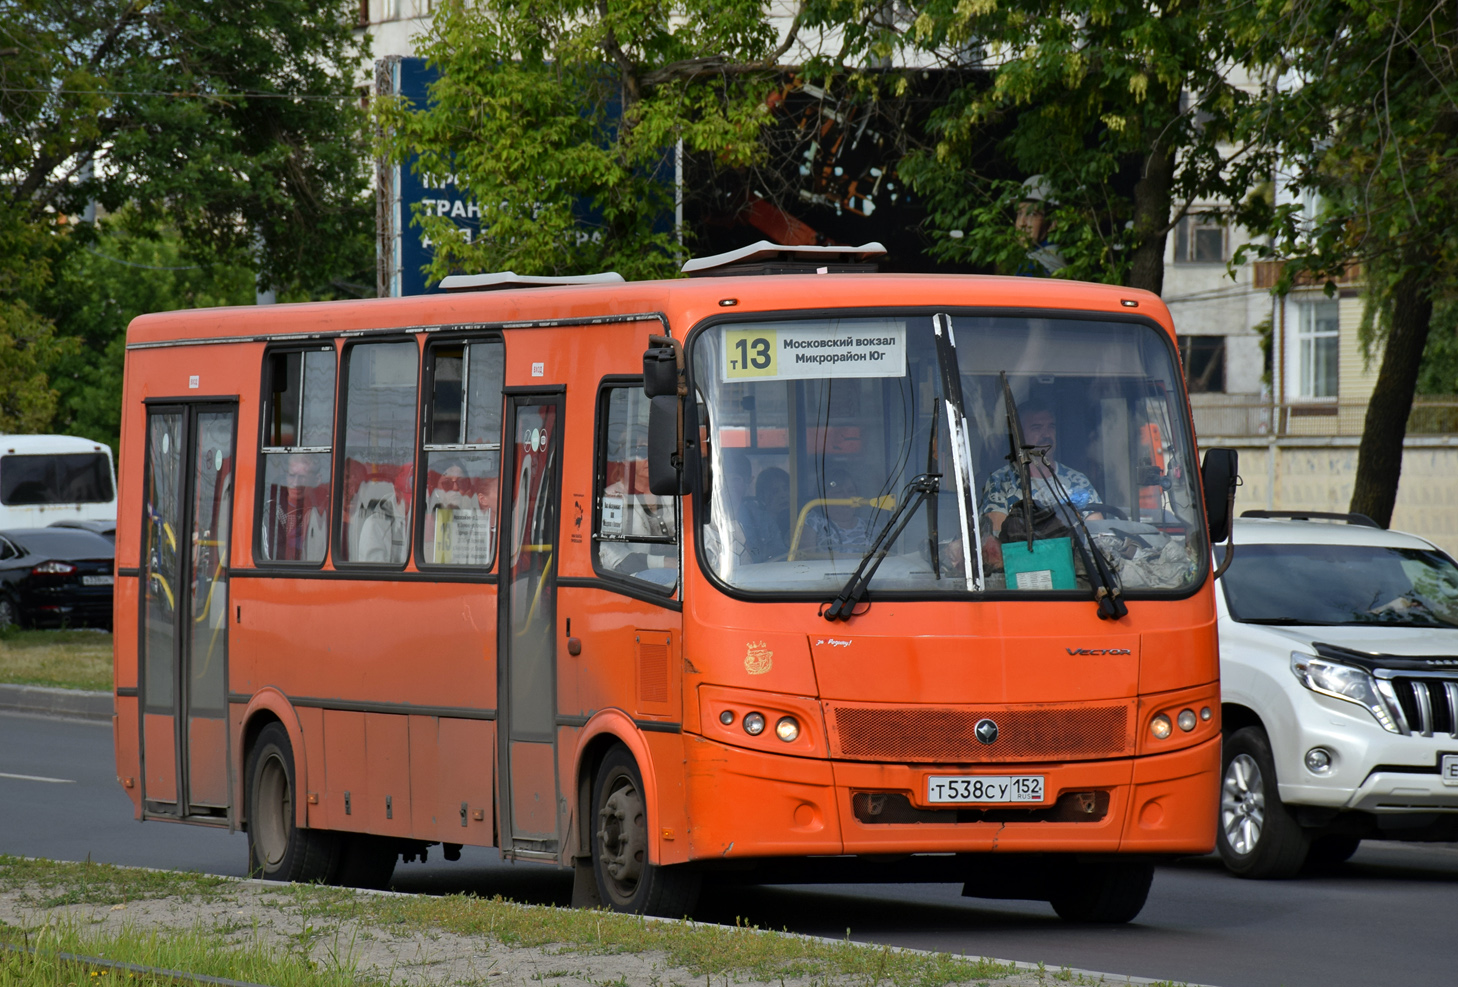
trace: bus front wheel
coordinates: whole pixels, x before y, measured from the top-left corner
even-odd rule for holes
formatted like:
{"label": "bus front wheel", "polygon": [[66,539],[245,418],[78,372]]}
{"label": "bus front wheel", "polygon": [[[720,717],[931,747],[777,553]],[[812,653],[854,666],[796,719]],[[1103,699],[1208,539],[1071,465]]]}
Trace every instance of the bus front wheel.
{"label": "bus front wheel", "polygon": [[247,763],[246,813],[248,826],[249,872],[251,876],[280,881],[314,882],[326,879],[334,868],[338,848],[336,835],[323,831],[298,828],[296,824],[295,805],[296,792],[294,756],[287,732],[281,724],[275,722],[263,727],[250,751]]}
{"label": "bus front wheel", "polygon": [[594,874],[602,902],[614,911],[682,918],[691,911],[699,894],[700,876],[677,867],[651,864],[649,857],[648,811],[640,772],[630,752],[621,745],[610,749],[597,771],[593,787],[593,821],[592,855]]}

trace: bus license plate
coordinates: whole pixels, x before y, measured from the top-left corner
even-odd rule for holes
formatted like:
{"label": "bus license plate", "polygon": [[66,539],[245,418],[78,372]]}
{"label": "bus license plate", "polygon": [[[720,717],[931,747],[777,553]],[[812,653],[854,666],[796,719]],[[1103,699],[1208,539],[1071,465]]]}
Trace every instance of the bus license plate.
{"label": "bus license plate", "polygon": [[110,575],[84,575],[82,578],[82,584],[88,586],[107,586],[114,585],[114,577]]}
{"label": "bus license plate", "polygon": [[1458,754],[1443,754],[1440,761],[1440,778],[1443,784],[1451,786],[1458,786]]}
{"label": "bus license plate", "polygon": [[929,776],[927,780],[927,799],[929,803],[1011,803],[1042,802],[1044,797],[1044,776]]}

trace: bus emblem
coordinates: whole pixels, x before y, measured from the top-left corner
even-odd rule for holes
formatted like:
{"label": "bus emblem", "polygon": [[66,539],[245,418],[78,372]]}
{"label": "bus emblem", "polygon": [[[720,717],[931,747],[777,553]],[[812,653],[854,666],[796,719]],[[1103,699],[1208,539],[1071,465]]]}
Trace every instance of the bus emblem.
{"label": "bus emblem", "polygon": [[766,642],[747,642],[747,651],[744,663],[746,671],[751,675],[757,675],[767,673],[772,669],[773,661],[773,652],[767,648]]}
{"label": "bus emblem", "polygon": [[990,745],[998,739],[999,729],[997,725],[992,719],[982,719],[975,725],[974,732],[977,739],[984,745]]}

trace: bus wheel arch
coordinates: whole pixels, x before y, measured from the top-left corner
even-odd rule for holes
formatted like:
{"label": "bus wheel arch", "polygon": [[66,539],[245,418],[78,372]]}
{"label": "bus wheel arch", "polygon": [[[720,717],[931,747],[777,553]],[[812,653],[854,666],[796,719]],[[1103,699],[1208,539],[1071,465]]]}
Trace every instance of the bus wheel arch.
{"label": "bus wheel arch", "polygon": [[[648,749],[638,729],[627,715],[617,710],[609,709],[599,713],[590,720],[579,737],[575,769],[578,816],[574,821],[571,854],[590,858],[596,828],[591,809],[594,782],[602,761],[614,746],[625,746],[637,764],[648,805],[656,808],[658,795],[656,779],[652,771]],[[650,852],[654,861],[660,855],[656,841],[650,841]]]}
{"label": "bus wheel arch", "polygon": [[[294,779],[299,791],[306,793],[309,789],[308,768],[303,731],[293,707],[281,693],[268,688],[255,694],[244,711],[240,736],[238,781],[234,795],[238,804],[245,808],[241,816],[245,829],[248,823],[247,805],[248,763],[260,735],[271,723],[276,723],[285,731],[292,750]],[[299,798],[294,801],[295,824],[301,828],[307,825],[307,799]]]}

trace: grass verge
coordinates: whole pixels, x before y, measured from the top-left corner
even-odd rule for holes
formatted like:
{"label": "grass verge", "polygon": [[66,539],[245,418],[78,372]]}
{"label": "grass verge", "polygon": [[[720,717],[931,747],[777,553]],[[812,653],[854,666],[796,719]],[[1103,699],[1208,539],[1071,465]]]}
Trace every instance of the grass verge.
{"label": "grass verge", "polygon": [[110,691],[113,685],[112,634],[103,632],[82,630],[12,630],[0,632],[0,683],[47,686],[73,689]]}
{"label": "grass verge", "polygon": [[[667,966],[687,970],[696,978],[763,981],[804,978],[813,983],[844,982],[906,987],[944,987],[949,984],[984,984],[1016,975],[1017,967],[988,960],[944,954],[909,952],[804,937],[745,926],[730,927],[682,922],[662,922],[605,912],[525,906],[497,898],[368,895],[341,888],[297,885],[260,889],[272,908],[297,917],[307,929],[351,927],[390,936],[451,934],[487,940],[508,947],[549,947],[554,954],[660,954]],[[32,905],[98,904],[177,896],[200,902],[234,896],[243,886],[231,879],[129,869],[105,865],[29,860],[0,856],[0,891],[19,891]],[[0,927],[0,937],[13,941],[18,929]],[[251,980],[231,966],[225,976]],[[182,965],[169,968],[205,972],[196,966]]]}
{"label": "grass verge", "polygon": [[[63,920],[37,929],[21,930],[0,927],[0,939],[22,949],[0,951],[0,987],[74,987],[81,984],[109,987],[115,983],[136,987],[185,987],[189,979],[168,975],[176,973],[223,978],[274,987],[351,987],[368,984],[348,961],[322,964],[303,954],[280,947],[251,942],[220,949],[213,931],[202,927],[167,930],[165,936],[155,929],[126,928],[115,934],[85,932],[75,920]],[[60,957],[62,953],[151,969],[142,971]]]}

